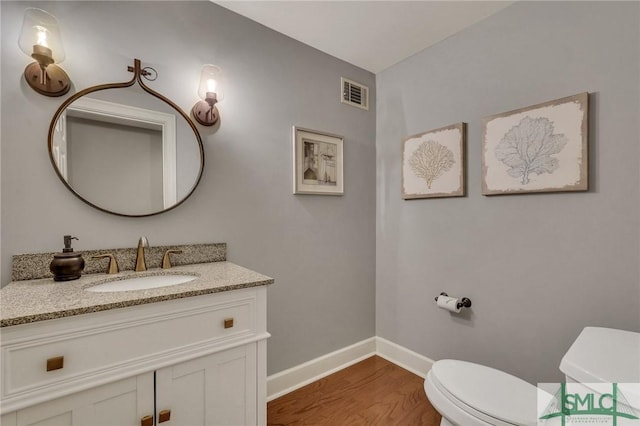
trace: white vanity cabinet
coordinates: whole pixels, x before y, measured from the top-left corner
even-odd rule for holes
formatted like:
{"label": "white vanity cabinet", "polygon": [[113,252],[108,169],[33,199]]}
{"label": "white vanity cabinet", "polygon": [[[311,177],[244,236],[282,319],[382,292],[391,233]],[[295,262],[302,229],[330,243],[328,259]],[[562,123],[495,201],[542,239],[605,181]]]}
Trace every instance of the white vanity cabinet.
{"label": "white vanity cabinet", "polygon": [[144,416],[154,414],[154,381],[153,372],[141,375],[88,389],[84,391],[31,406],[2,416],[2,426],[28,425],[33,426],[90,426],[107,425],[136,426],[141,425],[141,420]]}
{"label": "white vanity cabinet", "polygon": [[138,426],[257,425],[266,424],[266,340],[269,336],[266,330],[266,286],[254,287],[140,305],[2,328],[2,425]]}
{"label": "white vanity cabinet", "polygon": [[161,369],[156,372],[156,404],[159,413],[170,409],[171,425],[257,425],[257,404],[253,403],[257,391],[256,370],[256,344],[249,344]]}

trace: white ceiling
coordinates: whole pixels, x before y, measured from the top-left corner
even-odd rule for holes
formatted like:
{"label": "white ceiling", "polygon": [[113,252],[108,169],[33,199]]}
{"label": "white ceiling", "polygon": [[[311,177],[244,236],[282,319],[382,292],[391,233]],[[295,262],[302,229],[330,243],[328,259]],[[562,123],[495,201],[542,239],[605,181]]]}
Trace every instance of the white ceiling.
{"label": "white ceiling", "polygon": [[483,19],[510,5],[513,1],[314,1],[223,1],[211,0],[222,6],[331,55],[372,72],[377,73]]}

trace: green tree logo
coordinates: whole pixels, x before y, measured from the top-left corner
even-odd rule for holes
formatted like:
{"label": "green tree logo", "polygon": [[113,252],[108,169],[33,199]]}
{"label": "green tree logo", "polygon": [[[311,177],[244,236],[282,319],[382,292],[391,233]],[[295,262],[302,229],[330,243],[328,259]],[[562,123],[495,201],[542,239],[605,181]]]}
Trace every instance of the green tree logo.
{"label": "green tree logo", "polygon": [[560,387],[555,393],[543,413],[539,418],[541,420],[547,420],[555,418],[560,418],[561,422],[561,426],[565,426],[567,419],[574,420],[580,416],[584,416],[590,418],[594,416],[600,416],[611,417],[613,426],[617,426],[617,419],[622,418],[634,420],[640,420],[639,414],[631,406],[626,398],[619,390],[617,384],[613,383],[611,393],[602,393],[590,391],[586,392],[568,392],[566,383],[560,383]]}

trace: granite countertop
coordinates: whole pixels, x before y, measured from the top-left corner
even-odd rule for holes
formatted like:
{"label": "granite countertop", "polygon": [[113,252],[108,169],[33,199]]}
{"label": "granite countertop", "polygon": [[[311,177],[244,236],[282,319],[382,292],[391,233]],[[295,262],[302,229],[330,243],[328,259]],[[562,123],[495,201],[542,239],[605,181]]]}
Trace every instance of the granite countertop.
{"label": "granite countertop", "polygon": [[[270,284],[275,281],[271,278],[226,261],[177,266],[168,270],[158,269],[150,269],[145,272],[126,271],[111,275],[103,274],[94,274],[84,275],[78,280],[57,282],[50,278],[46,279],[15,281],[0,289],[1,317],[0,327],[10,326],[82,314],[163,301]],[[83,289],[114,280],[155,275],[169,275],[171,274],[190,274],[198,276],[195,280],[182,284],[152,289],[115,292],[90,292]]]}

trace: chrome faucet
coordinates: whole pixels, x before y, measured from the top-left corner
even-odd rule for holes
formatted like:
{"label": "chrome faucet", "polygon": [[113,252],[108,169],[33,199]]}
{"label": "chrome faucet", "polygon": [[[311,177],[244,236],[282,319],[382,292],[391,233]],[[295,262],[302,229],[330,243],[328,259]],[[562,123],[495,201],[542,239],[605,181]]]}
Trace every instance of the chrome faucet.
{"label": "chrome faucet", "polygon": [[135,271],[138,272],[147,270],[145,259],[144,247],[149,247],[148,239],[145,236],[141,236],[138,243],[136,260]]}

